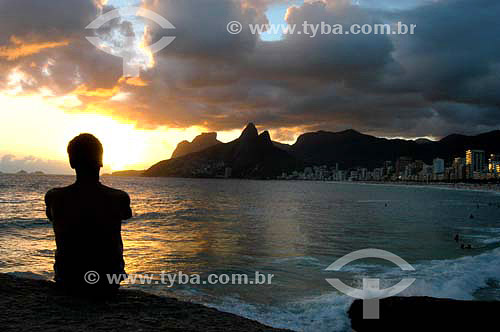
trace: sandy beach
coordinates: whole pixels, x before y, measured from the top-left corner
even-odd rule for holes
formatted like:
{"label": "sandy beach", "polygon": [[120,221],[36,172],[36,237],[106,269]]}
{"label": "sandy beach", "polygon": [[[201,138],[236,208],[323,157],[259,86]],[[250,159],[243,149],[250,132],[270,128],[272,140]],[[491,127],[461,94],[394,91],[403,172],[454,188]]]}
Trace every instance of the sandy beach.
{"label": "sandy beach", "polygon": [[236,331],[288,331],[265,326],[257,322],[200,305],[181,301],[171,298],[157,296],[138,291],[128,290],[120,290],[116,298],[103,302],[94,301],[87,299],[71,297],[63,294],[56,290],[53,282],[20,278],[5,274],[0,274],[0,305],[2,309],[0,317],[0,330],[5,331]]}

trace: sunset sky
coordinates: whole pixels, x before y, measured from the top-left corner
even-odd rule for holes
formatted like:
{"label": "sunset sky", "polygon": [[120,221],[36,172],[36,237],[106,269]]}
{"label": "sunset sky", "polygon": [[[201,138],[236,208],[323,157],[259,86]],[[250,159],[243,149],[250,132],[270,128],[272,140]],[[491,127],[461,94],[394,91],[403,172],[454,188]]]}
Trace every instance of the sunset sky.
{"label": "sunset sky", "polygon": [[[350,128],[384,137],[424,137],[439,138],[452,133],[474,134],[499,128],[500,122],[500,46],[500,27],[494,14],[499,12],[500,3],[495,0],[358,0],[289,1],[261,0],[100,0],[7,0],[0,2],[0,171],[8,172],[41,170],[48,173],[72,173],[67,165],[66,146],[71,138],[82,132],[94,133],[102,142],[105,150],[105,171],[147,168],[158,161],[169,158],[178,142],[192,139],[201,132],[217,131],[219,140],[226,142],[236,138],[247,122],[254,122],[261,129],[269,129],[274,140],[291,143],[303,132],[319,130],[337,131]],[[344,36],[254,35],[246,27],[240,35],[230,35],[225,28],[230,21],[241,21],[244,27],[254,23],[309,23],[356,24],[401,21],[418,26],[416,34],[401,36],[373,35]],[[125,17],[111,21],[98,30],[85,30],[86,26],[101,14],[113,9],[132,5],[147,8],[167,18],[177,29],[164,30],[150,20],[133,17]],[[85,36],[99,36],[108,47],[118,48],[128,36],[134,36],[134,61],[141,69],[139,78],[122,78],[122,59],[99,50],[86,40]],[[175,42],[154,56],[144,45],[150,45],[165,35],[176,36]]]}

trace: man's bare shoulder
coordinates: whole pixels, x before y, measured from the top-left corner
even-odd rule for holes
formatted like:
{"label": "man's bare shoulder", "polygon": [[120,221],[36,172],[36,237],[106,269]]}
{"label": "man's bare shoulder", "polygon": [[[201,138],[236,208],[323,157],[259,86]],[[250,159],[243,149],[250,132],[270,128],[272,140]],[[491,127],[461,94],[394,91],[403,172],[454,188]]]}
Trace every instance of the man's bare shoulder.
{"label": "man's bare shoulder", "polygon": [[53,215],[53,208],[56,206],[60,205],[60,201],[61,202],[63,197],[66,196],[69,191],[71,186],[67,186],[69,187],[56,188],[50,189],[46,194],[44,198],[45,203],[46,207],[46,213],[47,217],[51,222],[54,220]]}
{"label": "man's bare shoulder", "polygon": [[124,191],[108,187],[101,184],[101,188],[111,200],[118,202],[120,207],[120,217],[119,215],[120,220],[124,220],[128,219],[132,217],[132,211],[130,205],[130,198],[128,194]]}
{"label": "man's bare shoulder", "polygon": [[128,193],[127,193],[124,191],[106,186],[101,184],[101,190],[102,190],[107,194],[114,198],[121,199],[130,200]]}
{"label": "man's bare shoulder", "polygon": [[45,195],[45,202],[49,202],[54,200],[61,196],[62,195],[66,194],[67,192],[71,190],[71,186],[66,186],[68,187],[63,187],[53,188],[48,191]]}

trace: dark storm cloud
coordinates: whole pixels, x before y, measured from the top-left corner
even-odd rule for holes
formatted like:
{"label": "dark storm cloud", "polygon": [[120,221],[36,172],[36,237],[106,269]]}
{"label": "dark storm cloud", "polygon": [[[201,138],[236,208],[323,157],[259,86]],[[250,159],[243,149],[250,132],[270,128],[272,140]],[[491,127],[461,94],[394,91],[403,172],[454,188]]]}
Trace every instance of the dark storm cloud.
{"label": "dark storm cloud", "polygon": [[418,33],[410,39],[401,39],[398,50],[398,59],[404,66],[406,73],[399,78],[408,86],[423,92],[431,100],[448,100],[468,102],[475,104],[499,104],[498,94],[494,95],[490,92],[498,87],[498,73],[500,57],[500,29],[497,18],[500,11],[500,2],[488,0],[469,1],[464,0],[442,1],[406,12],[403,17],[418,25]]}
{"label": "dark storm cloud", "polygon": [[[182,127],[201,125],[213,130],[239,129],[249,120],[273,130],[282,137],[290,137],[290,128],[324,129],[331,130],[352,128],[386,136],[441,136],[454,132],[473,133],[497,128],[500,124],[499,99],[500,49],[498,45],[500,33],[497,17],[500,12],[500,3],[493,0],[477,0],[406,1],[404,5],[362,3],[357,7],[347,0],[307,1],[304,5],[289,10],[287,22],[301,26],[304,20],[311,24],[323,22],[343,25],[402,21],[408,24],[417,24],[416,34],[403,36],[365,35],[317,35],[314,39],[304,35],[289,35],[277,42],[263,42],[247,28],[248,24],[266,23],[265,10],[272,0],[147,0],[144,5],[165,17],[177,27],[174,31],[162,30],[154,23],[150,24],[149,42],[153,42],[167,34],[176,35],[174,43],[155,56],[155,66],[140,74],[146,85],[119,84],[122,60],[97,50],[83,38],[89,33],[80,29],[94,19],[99,8],[91,1],[67,1],[59,3],[55,14],[50,11],[56,2],[33,1],[37,5],[31,8],[28,1],[18,1],[16,6],[33,10],[23,13],[23,21],[30,21],[35,12],[48,11],[46,18],[38,17],[26,27],[11,18],[0,23],[5,29],[0,39],[9,46],[11,35],[36,42],[70,40],[69,46],[44,49],[37,54],[10,61],[0,58],[0,75],[17,65],[34,78],[33,88],[47,86],[58,94],[65,94],[84,84],[90,93],[79,95],[86,107],[91,103],[118,115],[139,121],[139,126],[152,127],[163,125]],[[117,86],[131,97],[123,101],[92,95],[91,90],[102,89],[114,90]],[[130,24],[116,21],[109,31],[99,31],[104,37],[114,29],[125,35],[133,33]],[[240,21],[245,28],[240,35],[227,34],[226,27],[229,21]],[[49,74],[39,69],[49,60]],[[0,7],[12,12],[14,5],[5,6],[2,1]]]}
{"label": "dark storm cloud", "polygon": [[[149,96],[150,103],[157,104],[144,121],[159,121],[175,118],[176,125],[183,126],[192,124],[205,125],[213,129],[225,129],[240,128],[243,121],[253,121],[274,127],[308,124],[299,122],[306,120],[315,123],[313,110],[302,109],[307,117],[296,116],[292,108],[306,99],[320,98],[326,101],[325,94],[336,94],[334,84],[354,86],[364,85],[364,82],[376,80],[384,73],[384,69],[392,63],[392,44],[388,36],[317,36],[313,38],[306,36],[288,36],[283,41],[272,43],[263,43],[246,28],[241,35],[230,35],[226,30],[227,22],[235,20],[243,22],[244,28],[250,23],[261,23],[259,8],[242,8],[240,3],[235,1],[206,1],[201,4],[197,1],[161,1],[159,6],[150,8],[164,15],[178,27],[180,34],[174,44],[158,56],[158,65],[148,74],[155,87],[164,86],[161,95]],[[288,17],[289,23],[300,25],[305,21],[314,24],[324,21],[330,24],[376,23],[369,13],[358,7],[344,4],[332,10],[322,3],[316,2],[291,10]],[[180,103],[191,106],[188,112],[179,113]],[[156,40],[162,31],[155,31]],[[200,14],[205,19],[199,20]]]}
{"label": "dark storm cloud", "polygon": [[[386,75],[387,81],[382,85],[393,91],[414,91],[420,93],[430,104],[435,113],[434,121],[441,126],[428,126],[437,136],[456,131],[469,133],[495,129],[500,125],[500,98],[497,92],[500,87],[500,49],[498,45],[500,38],[500,27],[497,22],[497,17],[500,12],[500,2],[487,0],[472,1],[462,0],[444,0],[416,8],[402,13],[402,19],[418,25],[418,33],[410,38],[395,38],[396,51],[394,56],[404,71],[393,75]],[[415,131],[420,132],[423,126],[418,126]]]}
{"label": "dark storm cloud", "polygon": [[17,0],[13,1],[3,0],[0,3],[0,43],[6,43],[12,35],[27,37],[36,37],[55,38],[68,37],[76,33],[80,33],[96,16],[98,12],[96,2],[89,0]]}
{"label": "dark storm cloud", "polygon": [[[198,59],[202,61],[208,59],[215,61],[230,61],[253,52],[259,36],[246,32],[235,36],[227,33],[227,24],[231,21],[237,21],[246,26],[251,23],[267,23],[265,16],[254,8],[243,8],[241,2],[230,0],[206,0],[202,1],[194,0],[166,0],[162,1],[146,1],[146,6],[169,20],[175,27],[176,42],[168,47],[168,54]],[[166,32],[154,25],[152,39],[157,40]]]}
{"label": "dark storm cloud", "polygon": [[[367,82],[376,80],[384,72],[384,68],[392,62],[391,54],[393,47],[389,37],[381,35],[322,35],[318,33],[313,39],[310,35],[300,34],[289,35],[280,43],[262,43],[253,58],[254,65],[259,71],[273,77],[314,81],[321,84],[334,81],[350,85],[363,85]],[[329,10],[327,6],[319,2],[304,5],[300,8],[294,8],[289,11],[288,23],[302,29],[304,23],[318,25],[324,22],[331,25],[340,24],[347,27],[353,24],[382,23],[371,16],[369,12],[357,6],[345,5],[337,7],[333,10]]]}

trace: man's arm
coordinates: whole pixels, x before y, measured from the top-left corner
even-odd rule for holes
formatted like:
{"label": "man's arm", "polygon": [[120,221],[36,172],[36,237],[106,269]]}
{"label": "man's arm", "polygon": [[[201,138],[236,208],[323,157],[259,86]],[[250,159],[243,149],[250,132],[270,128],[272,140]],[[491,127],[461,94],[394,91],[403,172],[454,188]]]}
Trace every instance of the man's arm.
{"label": "man's arm", "polygon": [[123,196],[122,201],[123,201],[122,210],[122,217],[121,215],[122,220],[126,220],[131,218],[132,216],[132,211],[130,205],[130,199],[129,195],[125,192],[123,192]]}
{"label": "man's arm", "polygon": [[45,200],[46,210],[46,215],[48,219],[52,222],[53,221],[53,217],[52,213],[51,208],[52,203],[54,194],[54,189],[50,189],[46,194],[44,200]]}

